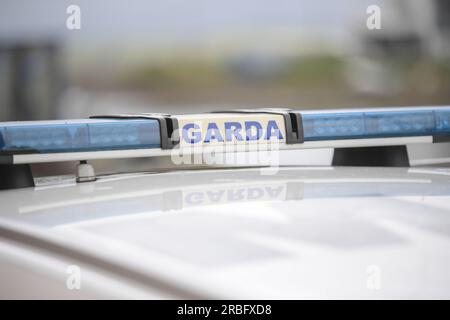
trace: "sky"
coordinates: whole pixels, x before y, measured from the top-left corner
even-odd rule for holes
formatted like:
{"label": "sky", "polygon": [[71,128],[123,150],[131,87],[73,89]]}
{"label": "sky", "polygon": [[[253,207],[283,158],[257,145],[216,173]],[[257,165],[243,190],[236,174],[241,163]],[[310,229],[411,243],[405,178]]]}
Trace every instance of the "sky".
{"label": "sky", "polygon": [[[235,34],[253,32],[263,35],[267,32],[282,30],[293,33],[317,32],[334,36],[346,34],[355,21],[365,21],[367,5],[380,1],[360,0],[320,1],[304,0],[166,0],[162,1],[148,0],[36,0],[32,1],[20,0],[0,0],[0,41],[35,38],[55,37],[71,42],[120,43],[128,42],[155,43],[201,43],[228,34]],[[67,17],[66,8],[71,4],[79,5],[81,9],[81,29],[74,32],[67,30],[65,23]]]}

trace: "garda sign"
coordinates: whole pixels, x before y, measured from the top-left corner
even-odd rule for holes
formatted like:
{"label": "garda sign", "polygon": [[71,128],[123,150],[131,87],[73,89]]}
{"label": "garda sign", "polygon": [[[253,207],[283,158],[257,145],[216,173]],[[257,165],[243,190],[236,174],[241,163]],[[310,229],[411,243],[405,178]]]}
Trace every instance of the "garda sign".
{"label": "garda sign", "polygon": [[258,115],[252,114],[203,114],[201,115],[187,115],[178,117],[180,134],[180,142],[181,146],[207,146],[205,145],[217,146],[231,144],[249,144],[273,142],[285,142],[285,125],[283,116],[272,114],[262,114]]}

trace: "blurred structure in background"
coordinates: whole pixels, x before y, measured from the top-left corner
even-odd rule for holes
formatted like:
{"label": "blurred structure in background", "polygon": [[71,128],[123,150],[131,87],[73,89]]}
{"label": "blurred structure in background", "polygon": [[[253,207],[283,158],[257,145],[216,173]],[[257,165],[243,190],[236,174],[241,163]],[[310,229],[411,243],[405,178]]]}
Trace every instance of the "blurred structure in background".
{"label": "blurred structure in background", "polygon": [[[236,107],[267,107],[316,108],[450,104],[450,6],[447,0],[346,0],[327,2],[304,0],[269,0],[262,3],[256,0],[239,1],[177,0],[159,1],[134,0],[128,3],[118,0],[40,0],[31,2],[23,0],[0,0],[0,120],[21,120],[55,118],[76,118],[98,113],[131,112],[158,112],[189,113]],[[74,4],[81,8],[81,30],[70,30],[66,28],[67,7]],[[381,11],[381,30],[369,30],[366,26],[368,5],[378,5]]]}
{"label": "blurred structure in background", "polygon": [[[437,103],[433,101],[439,96],[443,97],[445,103],[448,96],[449,85],[450,39],[450,2],[443,0],[426,1],[416,0],[397,0],[395,1],[385,1],[383,5],[382,28],[376,32],[366,29],[359,32],[360,44],[358,55],[349,59],[348,80],[357,92],[370,95],[393,97],[407,94],[417,102],[412,101],[413,105],[419,103],[428,104]],[[421,101],[428,98],[429,102]]]}
{"label": "blurred structure in background", "polygon": [[34,40],[27,42],[0,43],[0,117],[2,121],[9,120],[25,120],[46,119],[56,117],[57,102],[58,94],[61,93],[62,85],[61,68],[58,64],[58,58],[59,52],[57,44],[50,42],[35,42]]}

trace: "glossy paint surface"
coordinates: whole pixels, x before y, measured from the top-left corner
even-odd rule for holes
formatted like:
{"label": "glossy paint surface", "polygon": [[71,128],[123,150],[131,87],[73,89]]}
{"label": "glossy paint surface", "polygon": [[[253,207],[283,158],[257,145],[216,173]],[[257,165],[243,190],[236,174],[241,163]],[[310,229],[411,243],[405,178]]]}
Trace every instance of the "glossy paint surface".
{"label": "glossy paint surface", "polygon": [[[132,297],[287,298],[450,298],[450,170],[425,168],[378,168],[286,167],[271,175],[258,169],[186,171],[157,174],[138,174],[105,176],[92,183],[77,184],[71,179],[64,178],[41,180],[39,187],[0,192],[0,235],[1,239],[0,262],[4,267],[1,296],[8,296],[7,287],[19,296],[26,289],[32,297],[40,294],[32,282],[8,282],[8,273],[14,274],[14,265],[27,268],[27,274],[41,274],[40,281],[54,277],[55,286],[65,288],[66,265],[76,264],[86,271],[84,294],[99,297]],[[63,294],[76,294],[62,290]]]}

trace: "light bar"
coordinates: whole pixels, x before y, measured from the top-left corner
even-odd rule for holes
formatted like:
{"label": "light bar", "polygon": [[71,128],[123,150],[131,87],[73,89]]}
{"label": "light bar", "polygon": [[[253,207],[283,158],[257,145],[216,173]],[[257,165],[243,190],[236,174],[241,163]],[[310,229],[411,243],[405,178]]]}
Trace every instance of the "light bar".
{"label": "light bar", "polygon": [[157,120],[90,120],[74,121],[28,122],[8,123],[0,124],[0,152],[4,154],[35,153],[74,152],[89,151],[114,150],[121,150],[151,148],[160,148],[159,126]]}
{"label": "light bar", "polygon": [[334,148],[398,145],[406,145],[414,143],[450,142],[450,107],[417,107],[407,108],[361,110],[296,111],[285,109],[255,109],[233,110],[216,113],[179,115],[173,116],[165,114],[133,114],[98,116],[92,119],[65,121],[45,121],[11,122],[0,123],[0,164],[24,164],[28,163],[85,160],[97,159],[147,157],[169,155],[173,147],[183,150],[194,149],[198,152],[203,152],[201,147],[237,145],[245,146],[247,151],[261,144],[277,143],[281,149]]}

